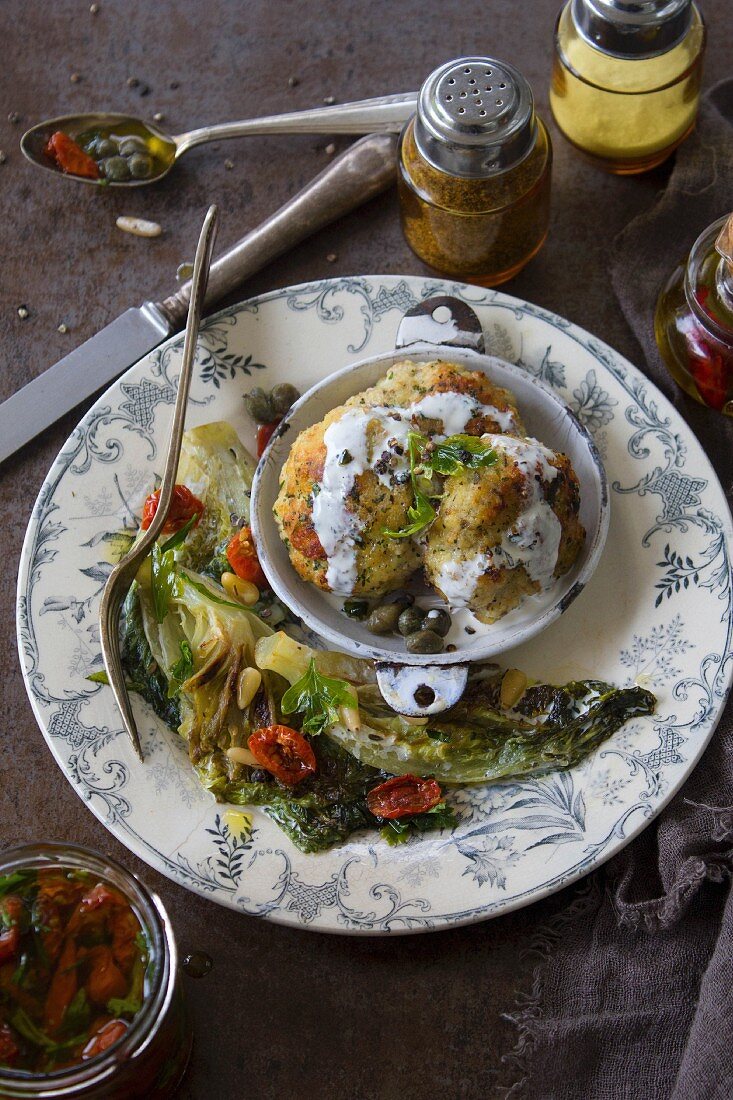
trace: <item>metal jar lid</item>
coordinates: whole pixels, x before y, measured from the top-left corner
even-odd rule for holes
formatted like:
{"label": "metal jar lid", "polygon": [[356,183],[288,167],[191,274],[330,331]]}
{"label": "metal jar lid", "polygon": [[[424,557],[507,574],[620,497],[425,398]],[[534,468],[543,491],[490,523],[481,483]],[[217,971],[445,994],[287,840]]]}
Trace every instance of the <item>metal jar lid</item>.
{"label": "metal jar lid", "polygon": [[580,34],[595,48],[602,52],[619,58],[636,59],[650,58],[669,51],[685,37],[691,25],[693,12],[693,0],[572,0],[572,18]]}
{"label": "metal jar lid", "polygon": [[511,65],[486,57],[466,57],[449,62],[434,71],[423,83],[418,98],[414,131],[415,142],[422,157],[436,168],[451,175],[468,178],[488,178],[512,168],[527,155],[534,145],[538,133],[531,88],[520,72]]}

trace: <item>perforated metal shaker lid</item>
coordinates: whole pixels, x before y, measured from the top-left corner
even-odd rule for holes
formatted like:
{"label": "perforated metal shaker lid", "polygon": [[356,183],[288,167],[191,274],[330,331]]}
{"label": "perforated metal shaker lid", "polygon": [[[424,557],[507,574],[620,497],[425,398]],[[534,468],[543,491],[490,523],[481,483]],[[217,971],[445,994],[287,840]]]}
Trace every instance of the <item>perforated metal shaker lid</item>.
{"label": "perforated metal shaker lid", "polygon": [[595,48],[605,53],[622,58],[637,59],[653,57],[669,51],[684,38],[691,25],[693,10],[692,0],[572,0],[572,16],[579,33]]}
{"label": "perforated metal shaker lid", "polygon": [[435,167],[452,175],[467,178],[487,178],[511,168],[526,156],[536,141],[537,127],[531,88],[520,72],[510,64],[486,57],[465,57],[447,63],[434,71],[422,85],[418,98],[414,132],[416,145],[422,156]]}

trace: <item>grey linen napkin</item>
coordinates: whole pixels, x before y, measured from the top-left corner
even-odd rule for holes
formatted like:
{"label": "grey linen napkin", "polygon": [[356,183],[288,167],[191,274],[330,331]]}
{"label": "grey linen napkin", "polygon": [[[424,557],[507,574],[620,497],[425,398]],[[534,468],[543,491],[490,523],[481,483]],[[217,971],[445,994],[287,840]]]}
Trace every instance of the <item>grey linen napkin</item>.
{"label": "grey linen napkin", "polygon": [[[636,841],[577,888],[571,904],[540,931],[530,950],[531,986],[510,1018],[518,1026],[519,1040],[510,1060],[517,1066],[516,1082],[509,1095],[533,1100],[732,1100],[733,1088],[733,709],[729,704],[703,760],[670,806]],[[652,322],[657,291],[706,225],[733,210],[733,79],[714,86],[702,104],[697,130],[678,151],[668,186],[650,210],[636,218],[617,238],[612,269],[613,285],[626,318],[643,348],[649,377],[667,394],[700,438],[729,496],[733,477],[733,421],[690,400],[675,385],[663,366],[654,341]]]}

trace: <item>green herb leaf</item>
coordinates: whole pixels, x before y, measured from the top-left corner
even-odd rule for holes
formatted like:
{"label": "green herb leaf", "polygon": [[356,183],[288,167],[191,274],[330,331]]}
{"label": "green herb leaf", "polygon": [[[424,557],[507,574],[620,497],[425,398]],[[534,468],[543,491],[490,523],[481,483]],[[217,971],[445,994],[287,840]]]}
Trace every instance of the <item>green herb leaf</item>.
{"label": "green herb leaf", "polygon": [[423,470],[445,475],[452,474],[463,468],[476,469],[493,465],[496,461],[496,453],[488,443],[478,437],[461,434],[457,434],[435,444],[422,459]]}
{"label": "green herb leaf", "polygon": [[214,593],[209,586],[194,580],[187,571],[185,574],[185,579],[186,583],[190,584],[193,588],[212,602],[218,605],[228,607],[240,611],[246,610],[244,606],[240,603],[230,601]]}
{"label": "green herb leaf", "polygon": [[311,658],[308,671],[286,691],[281,700],[281,709],[283,714],[298,712],[304,714],[302,730],[312,736],[319,735],[339,721],[338,706],[354,707],[358,705],[357,699],[352,687],[345,681],[324,676],[317,671],[314,659]]}
{"label": "green herb leaf", "polygon": [[408,432],[407,442],[414,502],[408,509],[408,518],[411,522],[397,531],[384,528],[384,534],[391,538],[406,538],[418,533],[434,521],[436,515],[436,511],[427,495],[418,487],[416,474],[421,452],[429,443],[428,437],[419,432]]}
{"label": "green herb leaf", "polygon": [[414,502],[408,509],[409,524],[398,530],[384,529],[384,534],[391,538],[406,538],[418,533],[433,522],[437,514],[429,495],[418,486],[418,474],[428,479],[435,474],[445,475],[453,473],[462,468],[477,468],[492,465],[496,460],[496,454],[488,444],[480,438],[461,434],[451,436],[441,442],[431,445],[427,436],[416,432],[409,432],[407,439]]}
{"label": "green herb leaf", "polygon": [[0,877],[0,898],[14,890],[18,886],[23,885],[27,880],[26,875],[22,872],[14,872]]}
{"label": "green herb leaf", "polygon": [[413,835],[444,828],[453,829],[458,823],[458,819],[455,813],[445,802],[441,802],[430,810],[414,816],[400,819],[391,819],[386,822],[380,832],[383,839],[392,847],[406,842]]}
{"label": "green herb leaf", "polygon": [[176,594],[176,583],[175,558],[172,550],[164,550],[157,542],[152,548],[152,562],[151,589],[154,612],[158,623],[162,623],[167,615],[171,598]]}
{"label": "green herb leaf", "polygon": [[88,675],[85,679],[90,682],[107,685],[109,685],[109,679],[106,670],[101,670]]}
{"label": "green herb leaf", "polygon": [[17,1032],[32,1045],[51,1053],[59,1052],[76,1046],[87,1038],[84,1034],[62,1042],[57,1042],[49,1037],[33,1022],[24,1009],[18,1007],[13,1014],[10,1021]]}
{"label": "green herb leaf", "polygon": [[195,512],[178,531],[173,534],[162,544],[161,549],[163,553],[167,552],[174,549],[182,543],[197,521],[200,517],[200,512]]}
{"label": "green herb leaf", "polygon": [[384,534],[391,538],[406,538],[418,533],[431,524],[436,517],[436,510],[426,495],[414,487],[414,504],[408,508],[408,513],[409,524],[397,531],[384,528]]}
{"label": "green herb leaf", "polygon": [[147,960],[147,954],[143,957],[138,956],[134,961],[129,992],[126,998],[111,998],[107,1003],[107,1011],[116,1018],[123,1016],[129,1018],[133,1017],[141,1010],[144,993],[144,983]]}
{"label": "green herb leaf", "polygon": [[77,992],[67,1007],[63,1020],[64,1028],[73,1031],[80,1031],[87,1027],[90,1021],[91,1009],[88,1003],[85,989],[82,986]]}
{"label": "green herb leaf", "polygon": [[181,655],[180,659],[171,667],[168,692],[168,696],[172,698],[179,692],[181,685],[193,675],[194,669],[193,656],[190,644],[184,639],[179,642]]}

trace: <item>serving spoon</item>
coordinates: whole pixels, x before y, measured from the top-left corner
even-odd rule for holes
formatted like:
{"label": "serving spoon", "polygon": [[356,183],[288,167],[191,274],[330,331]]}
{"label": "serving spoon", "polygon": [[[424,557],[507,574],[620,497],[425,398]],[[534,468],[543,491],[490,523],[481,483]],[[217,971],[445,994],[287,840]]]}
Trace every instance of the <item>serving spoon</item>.
{"label": "serving spoon", "polygon": [[[175,135],[169,135],[156,126],[133,116],[110,113],[94,113],[61,116],[43,121],[25,132],[20,141],[21,150],[27,159],[39,167],[82,183],[128,188],[157,182],[168,174],[180,157],[192,148],[210,142],[257,134],[298,133],[359,134],[399,132],[414,112],[417,94],[410,91],[344,104],[207,126]],[[60,130],[74,138],[91,131],[101,130],[111,132],[120,137],[137,137],[143,139],[153,159],[153,173],[145,178],[120,181],[87,178],[63,172],[43,150],[53,133]]]}

